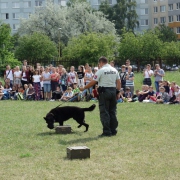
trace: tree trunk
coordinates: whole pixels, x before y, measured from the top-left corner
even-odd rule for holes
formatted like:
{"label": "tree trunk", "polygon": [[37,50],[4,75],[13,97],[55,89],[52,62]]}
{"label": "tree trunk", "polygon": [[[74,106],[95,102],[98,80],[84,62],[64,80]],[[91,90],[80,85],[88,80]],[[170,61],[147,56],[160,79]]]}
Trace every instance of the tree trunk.
{"label": "tree trunk", "polygon": [[137,63],[137,72],[141,71],[140,70],[140,62],[138,58]]}

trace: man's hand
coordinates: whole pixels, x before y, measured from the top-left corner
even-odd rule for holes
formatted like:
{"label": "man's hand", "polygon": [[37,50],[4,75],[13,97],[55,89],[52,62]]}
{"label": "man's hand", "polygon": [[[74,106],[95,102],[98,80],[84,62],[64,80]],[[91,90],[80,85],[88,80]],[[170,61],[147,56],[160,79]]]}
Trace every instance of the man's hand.
{"label": "man's hand", "polygon": [[83,91],[86,90],[82,87],[78,88],[81,90],[79,91]]}

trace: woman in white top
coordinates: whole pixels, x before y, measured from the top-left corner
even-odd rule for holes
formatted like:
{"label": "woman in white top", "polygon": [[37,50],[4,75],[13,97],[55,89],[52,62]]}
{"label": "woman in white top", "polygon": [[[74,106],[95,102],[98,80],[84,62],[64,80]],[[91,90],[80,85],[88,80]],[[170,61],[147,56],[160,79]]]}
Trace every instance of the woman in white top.
{"label": "woman in white top", "polygon": [[146,85],[151,86],[152,82],[151,81],[151,76],[153,75],[153,71],[151,69],[151,65],[149,64],[147,64],[146,69],[144,69],[143,73],[144,77],[143,84]]}
{"label": "woman in white top", "polygon": [[[85,74],[84,78],[85,82],[85,85],[89,84],[92,79],[93,79],[93,75],[91,67],[89,67],[88,66],[87,71]],[[88,89],[90,94],[92,94],[92,87]]]}
{"label": "woman in white top", "polygon": [[33,84],[35,92],[35,100],[38,100],[36,101],[40,100],[41,92],[41,84],[40,86],[41,79],[41,75],[39,75],[39,69],[38,71],[36,68],[35,73],[33,76]]}
{"label": "woman in white top", "polygon": [[71,66],[70,71],[68,74],[68,78],[69,80],[68,81],[70,82],[68,82],[71,87],[73,88],[73,84],[76,84],[77,82],[77,74],[74,70],[74,66]]}
{"label": "woman in white top", "polygon": [[21,76],[22,72],[20,70],[19,66],[16,66],[14,74],[14,85],[17,91],[18,89],[21,85]]}

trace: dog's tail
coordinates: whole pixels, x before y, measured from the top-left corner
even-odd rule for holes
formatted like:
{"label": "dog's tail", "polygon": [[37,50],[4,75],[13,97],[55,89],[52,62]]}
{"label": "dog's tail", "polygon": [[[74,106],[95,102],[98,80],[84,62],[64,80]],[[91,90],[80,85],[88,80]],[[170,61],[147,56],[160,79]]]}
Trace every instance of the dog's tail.
{"label": "dog's tail", "polygon": [[95,109],[96,105],[94,104],[88,108],[81,108],[85,111],[93,111]]}

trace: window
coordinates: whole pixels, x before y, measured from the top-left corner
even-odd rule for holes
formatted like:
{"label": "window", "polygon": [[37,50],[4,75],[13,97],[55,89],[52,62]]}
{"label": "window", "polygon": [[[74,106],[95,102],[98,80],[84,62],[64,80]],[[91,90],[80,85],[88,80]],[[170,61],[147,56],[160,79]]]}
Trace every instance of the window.
{"label": "window", "polygon": [[143,26],[147,26],[148,24],[148,19],[144,19],[142,20],[141,21],[141,25]]}
{"label": "window", "polygon": [[180,3],[176,3],[176,7],[178,8],[175,9],[180,9]]}
{"label": "window", "polygon": [[12,5],[13,8],[19,8],[20,6],[19,2],[13,2]]}
{"label": "window", "polygon": [[1,8],[3,9],[8,8],[8,3],[1,3]]}
{"label": "window", "polygon": [[143,9],[139,10],[141,11],[141,15],[147,15],[148,13],[148,8]]}
{"label": "window", "polygon": [[31,13],[24,13],[23,18],[28,19],[29,19],[29,18],[31,15]]}
{"label": "window", "polygon": [[19,24],[13,24],[13,30],[17,30],[19,28]]}
{"label": "window", "polygon": [[13,13],[13,19],[19,19],[19,13]]}
{"label": "window", "polygon": [[180,21],[180,15],[177,15],[177,21]]}
{"label": "window", "polygon": [[166,17],[160,17],[160,23],[165,23],[166,21]]}
{"label": "window", "polygon": [[173,16],[169,16],[169,22],[173,22]]}
{"label": "window", "polygon": [[139,2],[144,3],[148,3],[148,0],[142,0]]}
{"label": "window", "polygon": [[165,12],[166,8],[166,6],[164,5],[162,6],[160,6],[160,12]]}
{"label": "window", "polygon": [[26,1],[28,2],[24,2],[24,8],[28,8],[31,7],[31,1]]}
{"label": "window", "polygon": [[154,18],[154,24],[158,24],[158,18]]}
{"label": "window", "polygon": [[169,4],[168,7],[169,5],[169,11],[172,11],[173,9],[173,4]]}
{"label": "window", "polygon": [[9,13],[5,13],[1,14],[2,19],[4,20],[9,19]]}
{"label": "window", "polygon": [[177,27],[176,33],[179,34],[180,34],[180,27]]}
{"label": "window", "polygon": [[158,11],[158,7],[154,7],[154,13],[157,13]]}
{"label": "window", "polygon": [[42,1],[35,1],[35,6],[40,7],[38,6],[42,6]]}

